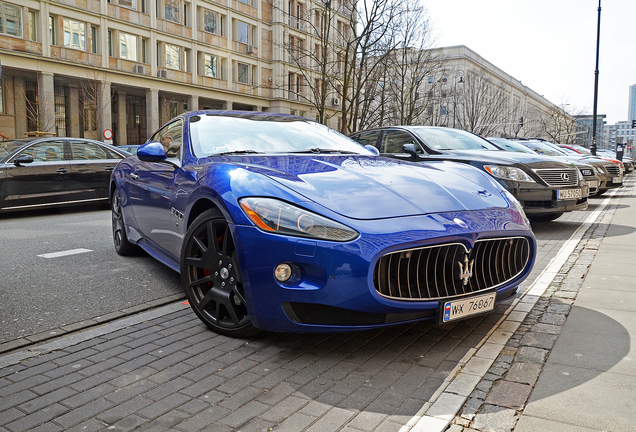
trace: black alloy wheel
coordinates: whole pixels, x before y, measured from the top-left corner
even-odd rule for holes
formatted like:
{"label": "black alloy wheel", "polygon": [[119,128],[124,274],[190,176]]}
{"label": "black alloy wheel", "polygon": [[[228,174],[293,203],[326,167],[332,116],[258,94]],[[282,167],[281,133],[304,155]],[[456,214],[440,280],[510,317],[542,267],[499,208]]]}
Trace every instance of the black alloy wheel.
{"label": "black alloy wheel", "polygon": [[115,189],[113,192],[111,199],[112,221],[112,227],[114,244],[116,252],[120,255],[125,256],[136,255],[139,251],[139,247],[128,240],[125,230],[121,206],[121,201],[119,195],[119,190]]}
{"label": "black alloy wheel", "polygon": [[181,273],[186,295],[193,310],[205,325],[217,333],[234,337],[245,337],[259,332],[249,318],[240,269],[238,263],[237,254],[228,223],[218,210],[207,210],[194,220],[186,234],[181,255]]}

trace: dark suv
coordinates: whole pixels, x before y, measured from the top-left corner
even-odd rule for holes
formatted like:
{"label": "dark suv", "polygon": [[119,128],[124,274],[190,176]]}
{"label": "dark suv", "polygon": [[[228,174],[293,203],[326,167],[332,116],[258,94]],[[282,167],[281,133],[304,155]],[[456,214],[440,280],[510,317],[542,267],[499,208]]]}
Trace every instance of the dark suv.
{"label": "dark suv", "polygon": [[554,220],[565,212],[586,209],[589,188],[574,165],[538,155],[502,151],[486,140],[466,131],[443,127],[421,126],[390,126],[363,131],[352,134],[351,138],[364,145],[372,145],[378,149],[381,155],[399,159],[420,162],[435,160],[455,161],[472,165],[488,173],[509,190],[520,202],[529,218],[536,221]]}

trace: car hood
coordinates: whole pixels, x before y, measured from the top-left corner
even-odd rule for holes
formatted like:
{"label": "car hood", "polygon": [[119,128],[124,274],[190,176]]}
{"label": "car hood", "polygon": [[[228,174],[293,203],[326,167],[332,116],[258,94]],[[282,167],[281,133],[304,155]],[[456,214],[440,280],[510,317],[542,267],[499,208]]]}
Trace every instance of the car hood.
{"label": "car hood", "polygon": [[[474,168],[447,162],[435,162],[428,164],[414,164],[381,157],[351,156],[308,156],[262,157],[241,158],[243,168],[267,177],[301,195],[307,199],[346,217],[357,219],[375,219],[456,211],[477,210],[492,208],[507,208],[508,204],[495,184]],[[243,163],[250,158],[252,163]]]}
{"label": "car hood", "polygon": [[[488,150],[446,150],[441,158],[450,160],[473,161],[482,163],[514,165],[515,164],[524,164],[534,168],[561,168],[565,165],[569,165],[569,163],[564,161],[560,161],[554,158],[537,154],[537,155],[515,152]],[[436,158],[440,158],[439,154]]]}

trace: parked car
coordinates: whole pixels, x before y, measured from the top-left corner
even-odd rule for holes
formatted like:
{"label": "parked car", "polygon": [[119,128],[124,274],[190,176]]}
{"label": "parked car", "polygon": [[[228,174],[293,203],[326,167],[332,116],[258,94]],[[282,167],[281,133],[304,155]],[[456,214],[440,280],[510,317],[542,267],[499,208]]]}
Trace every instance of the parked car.
{"label": "parked car", "polygon": [[[623,164],[625,168],[625,174],[631,173],[634,169],[634,161],[631,157],[623,156],[620,160]],[[614,151],[602,149],[603,150],[597,150],[597,155],[608,158],[618,160],[615,152]]]}
{"label": "parked car", "polygon": [[96,141],[80,138],[55,137],[51,138],[31,138],[0,141],[0,211],[22,210],[39,207],[100,202],[108,202],[109,196],[108,190],[110,176],[117,163],[130,154],[112,146]]}
{"label": "parked car", "polygon": [[201,111],[182,114],[158,130],[134,155],[122,161],[111,175],[111,193],[114,247],[121,256],[135,253],[138,246],[180,274],[187,297],[196,315],[212,330],[230,336],[246,336],[258,330],[316,332],[368,329],[427,319],[444,323],[492,310],[494,304],[513,295],[533,266],[536,244],[529,224],[515,198],[496,182],[472,167],[451,163],[414,164],[381,157],[332,129],[301,117],[255,112]]}
{"label": "parked car", "polygon": [[120,145],[116,147],[127,152],[131,154],[136,154],[137,150],[138,149],[140,145]]}
{"label": "parked car", "polygon": [[[603,181],[607,181],[610,175],[603,174],[603,167],[604,163],[601,159],[567,155],[557,147],[553,147],[547,142],[542,140],[528,139],[522,139],[488,138],[488,140],[503,150],[514,148],[524,147],[534,153],[549,157],[553,157],[559,160],[569,163],[573,163],[578,169],[589,188],[589,195],[592,196],[596,194],[601,187],[605,188]],[[604,176],[602,181],[600,175]]]}
{"label": "parked car", "polygon": [[[621,187],[623,183],[623,177],[625,169],[623,164],[618,160],[601,156],[595,156],[598,158],[607,162],[604,166],[604,169],[610,178],[605,185],[607,187],[600,189],[597,195],[601,195],[610,189]],[[576,154],[591,157],[596,157],[591,154],[590,150],[584,147],[576,145],[558,144],[558,147],[571,154]]]}
{"label": "parked car", "polygon": [[450,128],[426,126],[399,126],[377,128],[352,134],[352,138],[364,145],[372,145],[378,148],[381,154],[399,159],[425,163],[434,160],[443,160],[460,162],[474,166],[487,173],[494,178],[520,201],[528,217],[536,221],[549,221],[560,217],[564,212],[587,209],[588,186],[580,181],[578,170],[571,164],[561,162],[535,154],[514,153],[500,150],[487,140],[465,131]]}

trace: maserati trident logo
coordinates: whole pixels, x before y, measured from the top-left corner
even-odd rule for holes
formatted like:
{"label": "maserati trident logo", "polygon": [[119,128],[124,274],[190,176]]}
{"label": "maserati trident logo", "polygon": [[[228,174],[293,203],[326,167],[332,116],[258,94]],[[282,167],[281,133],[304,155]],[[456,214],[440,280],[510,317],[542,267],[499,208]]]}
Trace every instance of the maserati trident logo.
{"label": "maserati trident logo", "polygon": [[474,259],[469,261],[468,256],[469,255],[465,255],[464,262],[458,261],[460,269],[460,278],[463,282],[463,285],[467,285],[468,281],[473,275],[473,271]]}

